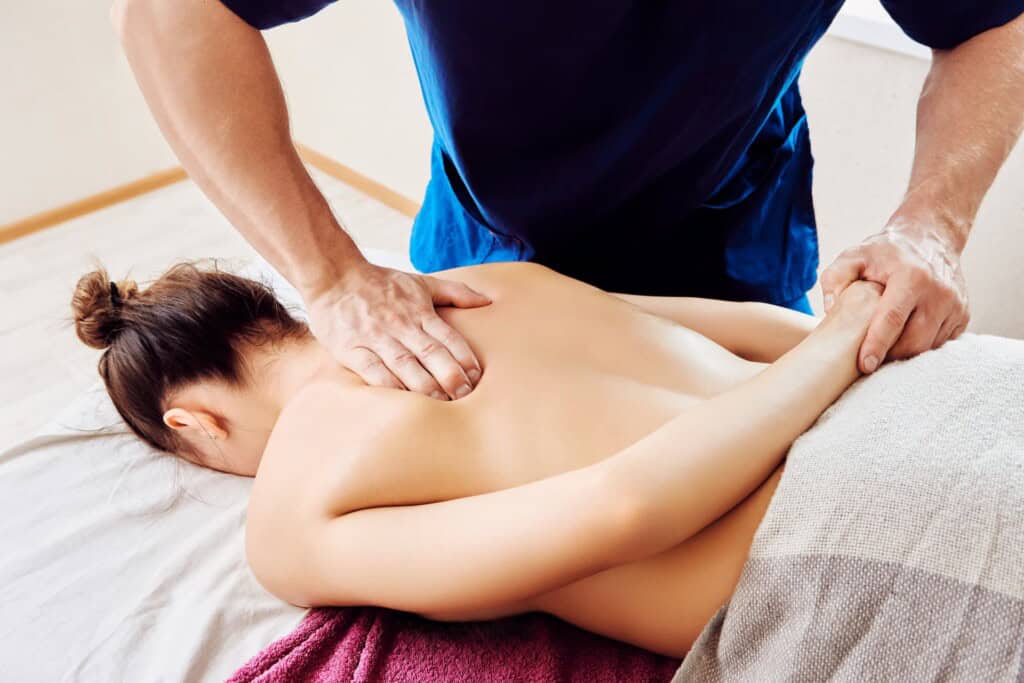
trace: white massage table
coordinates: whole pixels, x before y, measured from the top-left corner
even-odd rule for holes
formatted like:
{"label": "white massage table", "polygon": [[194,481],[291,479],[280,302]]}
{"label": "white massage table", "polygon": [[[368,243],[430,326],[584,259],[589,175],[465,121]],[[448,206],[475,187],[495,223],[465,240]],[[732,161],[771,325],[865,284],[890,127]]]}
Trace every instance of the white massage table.
{"label": "white massage table", "polygon": [[[243,530],[250,479],[210,471],[149,448],[128,431],[115,412],[98,378],[92,389],[61,411],[43,428],[0,454],[0,680],[24,683],[70,681],[222,681],[273,640],[295,628],[305,611],[285,604],[265,592],[251,574],[244,559]],[[264,263],[255,263],[240,274],[265,274],[284,301],[298,305],[294,291]],[[370,250],[370,260],[394,267],[413,269],[404,256]]]}

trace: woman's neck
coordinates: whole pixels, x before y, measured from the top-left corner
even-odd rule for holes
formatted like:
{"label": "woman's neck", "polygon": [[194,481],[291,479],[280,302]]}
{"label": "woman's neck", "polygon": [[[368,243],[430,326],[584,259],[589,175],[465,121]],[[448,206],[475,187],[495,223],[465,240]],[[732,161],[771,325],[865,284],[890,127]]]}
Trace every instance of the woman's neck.
{"label": "woman's neck", "polygon": [[354,389],[365,384],[360,378],[340,365],[311,335],[298,340],[288,340],[271,345],[249,347],[243,356],[249,377],[241,388],[237,384],[218,381],[197,382],[183,388],[171,398],[171,409],[191,414],[191,424],[181,427],[195,433],[190,436],[200,464],[229,472],[251,476],[255,473],[270,436],[283,409],[303,387],[316,380],[325,380]]}
{"label": "woman's neck", "polygon": [[304,386],[317,379],[328,379],[353,386],[365,385],[359,377],[339,364],[325,347],[310,335],[299,340],[287,342],[287,346],[266,350],[258,349],[247,359],[251,366],[255,377],[254,397],[276,421],[278,415],[291,400]]}

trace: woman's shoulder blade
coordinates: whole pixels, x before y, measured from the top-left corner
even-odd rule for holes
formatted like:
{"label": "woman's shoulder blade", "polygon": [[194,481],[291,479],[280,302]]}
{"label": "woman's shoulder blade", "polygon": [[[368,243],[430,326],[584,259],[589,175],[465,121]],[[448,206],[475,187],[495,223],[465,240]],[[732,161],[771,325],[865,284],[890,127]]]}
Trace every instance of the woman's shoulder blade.
{"label": "woman's shoulder blade", "polygon": [[302,389],[283,410],[270,440],[264,457],[270,459],[267,475],[303,487],[320,508],[319,513],[333,515],[368,506],[396,504],[415,493],[403,490],[410,471],[418,469],[411,460],[414,453],[418,459],[433,450],[430,434],[447,422],[446,404],[411,392],[369,387],[342,387],[326,382],[314,382]]}

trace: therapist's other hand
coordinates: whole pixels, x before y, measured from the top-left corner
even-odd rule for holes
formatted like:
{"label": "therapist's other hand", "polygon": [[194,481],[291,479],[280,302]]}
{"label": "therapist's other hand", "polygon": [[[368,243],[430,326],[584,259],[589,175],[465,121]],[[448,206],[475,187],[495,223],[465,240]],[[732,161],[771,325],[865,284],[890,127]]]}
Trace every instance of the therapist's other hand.
{"label": "therapist's other hand", "polygon": [[846,287],[858,280],[869,280],[885,286],[881,302],[872,319],[858,357],[861,372],[872,373],[887,359],[906,359],[958,337],[966,328],[970,318],[965,282],[961,271],[959,252],[943,232],[929,225],[907,221],[895,221],[883,231],[866,239],[862,244],[845,250],[822,274],[821,279],[826,311],[830,309]]}
{"label": "therapist's other hand", "polygon": [[370,385],[410,390],[441,400],[462,398],[473,390],[482,372],[478,359],[462,335],[436,314],[435,306],[477,307],[491,304],[490,299],[461,283],[382,267],[363,262],[348,269],[342,279],[330,289],[318,293],[307,300],[313,334],[327,347],[339,362],[357,374]]}

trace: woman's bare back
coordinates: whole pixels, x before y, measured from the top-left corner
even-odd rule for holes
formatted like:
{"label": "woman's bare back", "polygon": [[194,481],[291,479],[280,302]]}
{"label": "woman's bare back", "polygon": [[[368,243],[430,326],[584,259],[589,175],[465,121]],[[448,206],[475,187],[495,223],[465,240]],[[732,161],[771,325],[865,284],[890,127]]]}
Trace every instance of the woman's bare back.
{"label": "woman's bare back", "polygon": [[[329,378],[320,383],[318,400],[307,402],[302,412],[306,438],[334,444],[330,457],[313,461],[273,439],[260,467],[250,507],[292,508],[297,525],[302,515],[334,515],[357,509],[436,502],[506,489],[588,465],[608,457],[644,437],[692,405],[730,389],[759,372],[763,365],[743,360],[703,336],[603,292],[530,264],[494,264],[451,271],[449,275],[489,295],[495,303],[482,309],[441,309],[442,316],[466,337],[485,369],[476,391],[460,401],[442,403],[406,392],[330,385]],[[644,560],[615,567],[522,602],[483,612],[426,614],[439,619],[475,619],[531,610],[546,611],[587,629],[665,653],[683,655],[706,622],[732,593],[754,534],[781,473],[781,466],[758,490],[705,530],[675,548]]]}

